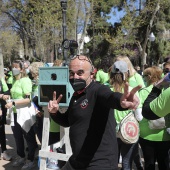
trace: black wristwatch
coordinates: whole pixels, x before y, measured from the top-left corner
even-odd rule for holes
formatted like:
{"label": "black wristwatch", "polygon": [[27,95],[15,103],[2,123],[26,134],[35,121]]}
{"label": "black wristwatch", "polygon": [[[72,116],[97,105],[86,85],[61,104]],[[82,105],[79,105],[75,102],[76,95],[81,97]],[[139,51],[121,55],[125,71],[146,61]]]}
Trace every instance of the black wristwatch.
{"label": "black wristwatch", "polygon": [[13,100],[12,104],[15,108],[15,102]]}

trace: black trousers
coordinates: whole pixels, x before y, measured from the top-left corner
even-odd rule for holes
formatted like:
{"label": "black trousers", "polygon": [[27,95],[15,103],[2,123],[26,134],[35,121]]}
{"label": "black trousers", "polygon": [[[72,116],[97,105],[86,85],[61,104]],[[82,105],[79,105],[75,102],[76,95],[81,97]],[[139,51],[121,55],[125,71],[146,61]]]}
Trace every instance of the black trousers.
{"label": "black trousers", "polygon": [[143,154],[144,157],[145,167],[144,169],[147,170],[155,170],[155,164],[156,160],[158,162],[158,166],[159,170],[168,170],[170,169],[169,165],[169,161],[168,152],[170,148],[170,141],[152,141],[146,140],[142,138],[140,138],[139,141]]}
{"label": "black trousers", "polygon": [[[34,125],[34,131],[38,138],[40,143],[42,143],[42,138],[43,124],[43,117],[36,117],[36,123]],[[60,141],[60,132],[49,132],[49,145],[51,145],[55,143]]]}
{"label": "black trousers", "polygon": [[25,156],[24,137],[25,138],[28,148],[28,154],[27,159],[32,161],[34,160],[34,156],[36,148],[37,148],[37,144],[34,131],[33,126],[31,128],[29,132],[27,133],[25,132],[17,122],[17,114],[14,113],[14,122],[15,126],[12,126],[12,130],[14,135],[16,145],[17,153],[20,157],[24,158]]}
{"label": "black trousers", "polygon": [[5,131],[6,117],[7,109],[5,107],[6,102],[5,101],[1,99],[0,101],[2,113],[2,116],[0,116],[0,143],[2,152],[5,152],[3,151],[7,150],[6,145],[6,136]]}
{"label": "black trousers", "polygon": [[1,149],[3,153],[6,149],[6,141],[5,128],[4,121],[2,116],[0,116],[0,139]]}

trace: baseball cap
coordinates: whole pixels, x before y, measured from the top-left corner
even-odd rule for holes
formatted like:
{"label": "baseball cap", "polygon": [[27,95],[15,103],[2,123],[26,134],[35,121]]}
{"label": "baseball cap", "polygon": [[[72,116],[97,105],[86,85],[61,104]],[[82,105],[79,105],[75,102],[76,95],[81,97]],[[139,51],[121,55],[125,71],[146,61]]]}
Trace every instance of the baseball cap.
{"label": "baseball cap", "polygon": [[128,66],[126,62],[124,61],[117,61],[113,64],[112,69],[112,73],[126,73],[128,70]]}

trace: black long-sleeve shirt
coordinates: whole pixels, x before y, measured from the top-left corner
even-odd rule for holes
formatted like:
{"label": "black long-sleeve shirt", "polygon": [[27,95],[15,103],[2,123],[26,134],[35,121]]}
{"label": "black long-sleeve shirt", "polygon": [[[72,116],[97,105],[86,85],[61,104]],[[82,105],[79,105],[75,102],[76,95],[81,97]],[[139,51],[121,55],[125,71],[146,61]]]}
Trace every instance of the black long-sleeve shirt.
{"label": "black long-sleeve shirt", "polygon": [[70,127],[70,142],[73,154],[69,160],[74,169],[89,170],[113,170],[117,168],[118,158],[118,149],[115,128],[116,124],[113,109],[124,110],[120,105],[120,99],[122,95],[121,93],[112,92],[108,87],[95,82],[93,82],[80,94],[74,94],[72,98],[68,109],[65,114],[58,113],[55,115],[51,115],[54,121],[62,126],[66,127]]}
{"label": "black long-sleeve shirt", "polygon": [[154,86],[152,90],[146,99],[143,105],[142,109],[142,113],[143,117],[145,117],[146,119],[153,120],[161,118],[159,117],[151,110],[150,106],[150,102],[151,102],[161,94],[161,90],[155,87]]}

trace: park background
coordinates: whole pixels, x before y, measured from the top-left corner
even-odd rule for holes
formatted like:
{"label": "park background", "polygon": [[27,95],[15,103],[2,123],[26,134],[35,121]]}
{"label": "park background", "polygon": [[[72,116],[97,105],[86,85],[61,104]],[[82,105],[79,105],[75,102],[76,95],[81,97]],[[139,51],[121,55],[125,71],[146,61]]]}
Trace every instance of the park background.
{"label": "park background", "polygon": [[106,56],[110,56],[114,58],[117,54],[123,54],[128,55],[135,67],[137,64],[143,69],[145,65],[158,65],[162,63],[164,58],[168,56],[170,51],[170,0],[105,0],[52,0],[0,0],[0,73],[3,77],[3,68],[9,66],[14,59],[28,59],[31,61],[41,61],[50,63],[57,59],[67,59],[70,54],[70,47],[64,51],[63,46],[63,39],[74,40],[78,42],[78,48],[75,53],[83,53],[89,56],[97,68],[97,64]]}

